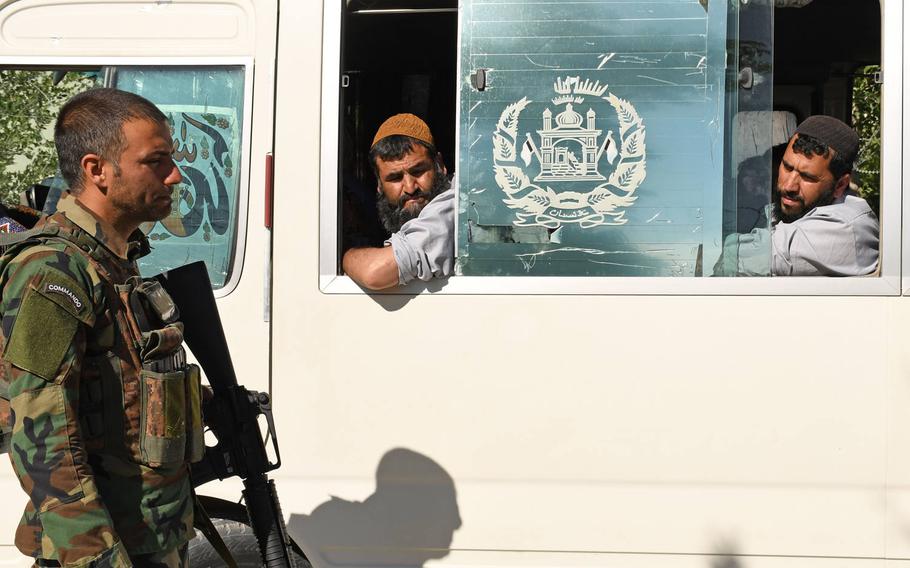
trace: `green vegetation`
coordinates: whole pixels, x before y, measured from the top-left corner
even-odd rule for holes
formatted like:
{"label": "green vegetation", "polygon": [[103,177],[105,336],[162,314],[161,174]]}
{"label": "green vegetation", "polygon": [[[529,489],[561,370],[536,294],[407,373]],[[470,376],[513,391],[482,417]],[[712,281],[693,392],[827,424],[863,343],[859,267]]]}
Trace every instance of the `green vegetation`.
{"label": "green vegetation", "polygon": [[852,122],[861,140],[861,147],[855,167],[856,176],[854,181],[859,189],[859,193],[868,201],[871,208],[878,213],[880,205],[881,138],[881,86],[874,78],[881,68],[877,65],[860,68],[857,72],[854,82],[852,112]]}
{"label": "green vegetation", "polygon": [[69,97],[94,85],[94,79],[78,73],[68,73],[58,84],[54,86],[54,73],[49,71],[0,70],[0,201],[7,203],[18,203],[19,193],[31,185],[47,177],[54,176],[56,169],[56,157],[53,142],[53,126],[58,110]]}

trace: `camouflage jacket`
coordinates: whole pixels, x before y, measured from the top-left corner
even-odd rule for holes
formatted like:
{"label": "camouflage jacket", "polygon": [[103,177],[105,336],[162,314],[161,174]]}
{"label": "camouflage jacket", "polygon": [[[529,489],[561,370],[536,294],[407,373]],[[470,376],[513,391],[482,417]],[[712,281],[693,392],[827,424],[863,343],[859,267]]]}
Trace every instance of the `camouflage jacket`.
{"label": "camouflage jacket", "polygon": [[[60,200],[57,213],[38,222],[43,234],[59,231],[59,237],[40,237],[37,242],[9,252],[0,274],[2,321],[0,325],[3,370],[8,374],[12,432],[10,458],[21,485],[30,498],[16,534],[16,546],[26,555],[57,560],[65,566],[131,566],[128,556],[174,549],[193,537],[192,498],[185,451],[187,407],[198,407],[198,371],[195,376],[197,391],[188,394],[183,381],[171,380],[181,373],[147,371],[148,337],[138,329],[127,291],[139,280],[135,260],[149,249],[146,239],[137,231],[127,243],[69,194]],[[152,340],[182,354],[182,329],[178,323],[164,329]],[[198,409],[191,420],[202,434]],[[166,416],[172,418],[167,424],[157,420]]]}

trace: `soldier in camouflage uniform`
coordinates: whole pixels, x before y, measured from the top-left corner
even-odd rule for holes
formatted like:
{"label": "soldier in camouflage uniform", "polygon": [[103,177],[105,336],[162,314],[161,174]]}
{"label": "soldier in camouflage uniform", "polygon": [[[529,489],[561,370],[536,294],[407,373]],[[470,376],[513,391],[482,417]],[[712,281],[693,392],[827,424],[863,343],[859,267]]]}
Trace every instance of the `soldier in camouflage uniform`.
{"label": "soldier in camouflage uniform", "polygon": [[41,220],[28,241],[12,247],[0,261],[2,365],[8,379],[12,430],[10,456],[15,472],[30,499],[16,534],[16,546],[40,566],[118,567],[185,566],[187,541],[193,536],[193,503],[187,464],[202,457],[198,367],[185,364],[181,325],[165,291],[139,279],[135,260],[150,250],[139,227],[142,222],[161,220],[171,212],[173,187],[182,177],[172,158],[173,144],[165,116],[150,102],[138,96],[113,89],[96,89],[73,97],[60,112],[54,132],[61,168],[72,192],[61,197],[57,213]]}

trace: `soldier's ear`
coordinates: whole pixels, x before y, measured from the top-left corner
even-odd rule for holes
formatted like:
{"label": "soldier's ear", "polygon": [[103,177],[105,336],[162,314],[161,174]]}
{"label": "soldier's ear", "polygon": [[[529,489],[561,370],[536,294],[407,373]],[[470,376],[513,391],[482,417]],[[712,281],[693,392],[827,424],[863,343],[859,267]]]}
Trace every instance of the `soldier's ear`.
{"label": "soldier's ear", "polygon": [[82,169],[84,182],[102,188],[107,186],[108,181],[105,172],[105,161],[98,154],[87,154],[82,157],[80,164]]}

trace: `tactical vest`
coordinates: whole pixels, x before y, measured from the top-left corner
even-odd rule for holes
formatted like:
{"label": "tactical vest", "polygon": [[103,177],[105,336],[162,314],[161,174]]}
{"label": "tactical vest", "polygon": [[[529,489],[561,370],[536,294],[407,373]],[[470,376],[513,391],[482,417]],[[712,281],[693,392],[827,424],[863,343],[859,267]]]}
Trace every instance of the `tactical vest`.
{"label": "tactical vest", "polygon": [[[198,365],[187,364],[183,341],[183,330],[177,309],[170,297],[157,281],[111,274],[112,254],[81,229],[52,224],[40,227],[23,233],[0,235],[0,274],[11,261],[33,245],[57,241],[69,244],[68,250],[85,258],[98,274],[105,288],[106,307],[115,319],[115,348],[107,352],[85,355],[80,383],[80,434],[89,453],[110,453],[150,467],[173,467],[183,463],[200,461],[204,452],[200,376]],[[9,414],[8,386],[9,364],[3,360],[0,364],[0,453],[8,451],[11,425]]]}

